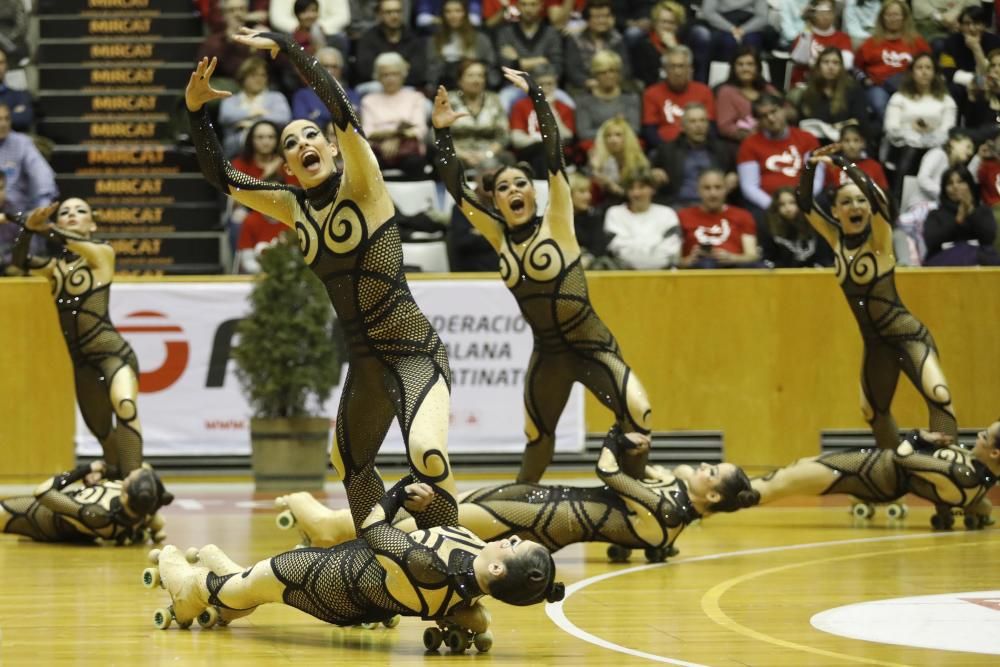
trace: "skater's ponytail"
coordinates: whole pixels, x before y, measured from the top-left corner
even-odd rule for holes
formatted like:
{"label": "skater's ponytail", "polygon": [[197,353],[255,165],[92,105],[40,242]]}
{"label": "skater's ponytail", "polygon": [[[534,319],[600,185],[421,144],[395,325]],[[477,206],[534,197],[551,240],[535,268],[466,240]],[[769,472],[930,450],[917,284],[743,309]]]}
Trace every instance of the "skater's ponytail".
{"label": "skater's ponytail", "polygon": [[721,499],[707,508],[711,512],[732,512],[757,505],[760,501],[760,492],[752,488],[750,480],[742,469],[737,467],[731,475],[720,480],[715,490],[721,495]]}
{"label": "skater's ponytail", "polygon": [[528,606],[544,601],[554,602],[562,599],[564,595],[564,584],[555,581],[555,565],[551,555],[543,546],[535,545],[533,549],[522,548],[519,552],[504,562],[507,571],[501,578],[492,580],[489,585],[489,595],[503,602],[518,606]]}
{"label": "skater's ponytail", "polygon": [[128,482],[127,497],[127,507],[134,514],[140,516],[153,515],[160,507],[170,504],[173,499],[173,495],[166,491],[159,477],[149,468],[144,467]]}

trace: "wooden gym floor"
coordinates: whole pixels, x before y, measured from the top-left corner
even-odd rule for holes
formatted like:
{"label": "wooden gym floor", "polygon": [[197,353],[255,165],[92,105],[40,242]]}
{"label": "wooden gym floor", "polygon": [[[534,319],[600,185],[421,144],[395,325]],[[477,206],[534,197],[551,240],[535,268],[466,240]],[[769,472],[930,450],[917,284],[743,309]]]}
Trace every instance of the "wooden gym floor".
{"label": "wooden gym floor", "polygon": [[[575,545],[556,554],[560,579],[567,583],[567,598],[559,605],[514,608],[492,601],[494,648],[483,655],[425,654],[420,637],[428,622],[405,618],[397,629],[336,628],[280,604],[265,607],[226,628],[158,631],[152,625],[153,610],[169,603],[165,591],[144,589],[139,581],[148,548],[85,547],[37,544],[0,535],[0,665],[50,664],[205,665],[307,664],[408,665],[458,660],[507,665],[637,665],[641,664],[793,666],[818,665],[996,665],[1000,649],[1000,530],[930,532],[930,507],[914,504],[904,523],[891,526],[881,513],[863,527],[854,526],[844,500],[822,499],[719,516],[689,528],[677,542],[682,553],[664,565],[647,565],[638,552],[628,564],[608,564],[604,545]],[[276,529],[270,499],[253,495],[248,483],[201,484],[169,483],[179,500],[166,511],[168,542],[184,547],[215,542],[243,565],[292,548],[298,535]],[[328,484],[325,500],[331,506],[346,506],[339,485]],[[0,497],[28,491],[26,487],[0,487]],[[825,610],[879,601],[846,610]],[[818,630],[813,623],[841,633]]]}

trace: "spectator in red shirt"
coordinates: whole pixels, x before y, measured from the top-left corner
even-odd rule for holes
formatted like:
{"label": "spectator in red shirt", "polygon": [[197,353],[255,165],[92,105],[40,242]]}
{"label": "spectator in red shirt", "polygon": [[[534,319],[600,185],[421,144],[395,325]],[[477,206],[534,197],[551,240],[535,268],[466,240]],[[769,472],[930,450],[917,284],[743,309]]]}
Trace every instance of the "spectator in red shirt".
{"label": "spectator in red shirt", "polygon": [[[872,180],[884,193],[888,193],[888,181],[880,162],[866,156],[866,141],[859,125],[847,125],[840,132],[840,143],[843,155],[869,176]],[[844,185],[851,182],[846,172],[840,172],[840,176],[835,186]]]}
{"label": "spectator in red shirt", "polygon": [[[528,162],[537,174],[546,174],[544,145],[537,118],[531,98],[526,96],[518,100],[510,110],[510,137],[514,152],[518,159]],[[543,92],[554,113],[560,136],[566,147],[572,142],[576,130],[574,109],[556,97],[558,91],[555,71],[548,63],[533,68],[531,75]]]}
{"label": "spectator in red shirt", "polygon": [[747,210],[726,204],[725,174],[721,170],[710,169],[702,173],[697,187],[701,201],[699,205],[682,209],[678,212],[683,236],[681,267],[689,268],[717,268],[746,267],[758,265],[760,255],[758,249],[755,220]]}
{"label": "spectator in red shirt", "polygon": [[692,80],[693,62],[691,50],[684,46],[675,46],[667,51],[663,61],[666,72],[666,80],[654,84],[646,88],[643,97],[643,137],[650,149],[661,143],[674,140],[681,133],[681,120],[685,108],[689,103],[696,102],[703,104],[707,110],[710,120],[715,121],[715,102],[711,89],[705,84]]}
{"label": "spectator in red shirt", "polygon": [[922,53],[930,53],[930,48],[926,41],[916,32],[909,7],[901,0],[887,0],[880,10],[872,36],[861,45],[855,57],[855,67],[866,88],[868,102],[877,119],[883,118],[890,95],[896,92],[905,73],[916,56]]}
{"label": "spectator in red shirt", "polygon": [[257,258],[261,245],[267,246],[289,228],[281,222],[268,217],[257,211],[250,210],[243,222],[237,243],[237,263],[238,273],[255,274],[260,272],[260,265]]}
{"label": "spectator in red shirt", "polygon": [[[809,153],[820,146],[815,136],[796,127],[789,126],[782,100],[775,95],[764,94],[753,103],[753,111],[758,123],[758,131],[744,139],[737,154],[737,170],[744,199],[761,214],[770,204],[773,193],[780,187],[795,187]],[[818,172],[815,182],[817,192],[821,189],[823,174]]]}
{"label": "spectator in red shirt", "polygon": [[844,32],[837,30],[835,26],[835,8],[832,0],[813,0],[806,9],[805,18],[808,28],[794,40],[791,49],[792,60],[795,64],[792,74],[791,83],[796,84],[804,81],[809,71],[816,63],[824,50],[831,47],[839,49],[843,55],[844,67],[848,70],[852,69],[854,56],[851,38]]}

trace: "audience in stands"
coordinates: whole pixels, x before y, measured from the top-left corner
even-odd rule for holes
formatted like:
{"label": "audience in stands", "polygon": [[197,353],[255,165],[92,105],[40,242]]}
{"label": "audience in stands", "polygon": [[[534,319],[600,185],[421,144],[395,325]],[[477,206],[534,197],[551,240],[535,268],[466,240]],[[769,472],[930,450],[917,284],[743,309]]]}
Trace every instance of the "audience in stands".
{"label": "audience in stands", "polygon": [[[498,262],[496,252],[483,235],[471,225],[459,207],[455,206],[452,209],[446,237],[451,271],[460,272],[481,272],[498,270]],[[482,171],[477,175],[474,192],[480,204],[488,208],[493,206],[491,193],[484,185],[484,179],[492,179],[493,172]]]}
{"label": "audience in stands", "polygon": [[761,249],[762,258],[766,266],[773,268],[800,268],[833,266],[833,252],[825,240],[817,234],[798,206],[795,190],[790,187],[782,187],[776,191],[759,227],[757,236]]}
{"label": "audience in stands", "polygon": [[[773,193],[780,187],[795,187],[809,153],[820,145],[812,134],[788,124],[785,110],[781,99],[765,93],[753,103],[753,111],[758,123],[758,131],[750,135],[741,142],[736,159],[742,195],[756,215],[769,207]],[[819,168],[815,181],[816,193],[822,189],[823,173]]]}
{"label": "audience in stands", "polygon": [[759,257],[754,219],[747,210],[726,204],[726,194],[725,173],[715,169],[703,171],[699,178],[698,187],[700,202],[696,205],[682,209],[678,212],[683,238],[681,266],[685,268],[726,268],[758,265]]}
{"label": "audience in stands", "polygon": [[[446,29],[454,18],[455,8],[448,6],[454,4],[461,5],[461,12],[473,26],[478,27],[482,25],[482,2],[478,0],[417,0],[413,9],[414,23],[417,29],[427,34],[436,34],[439,30]],[[451,27],[453,30],[458,23],[451,23]],[[454,14],[450,19],[449,13]]]}
{"label": "audience in stands", "polygon": [[486,81],[491,89],[497,89],[501,80],[501,73],[498,65],[496,53],[490,38],[484,33],[476,30],[469,14],[464,0],[445,0],[441,5],[442,18],[434,34],[427,41],[427,51],[426,55],[428,88],[432,90],[441,84],[451,90],[458,82],[458,73],[463,61],[476,61],[482,63],[486,70]]}
{"label": "audience in stands", "polygon": [[935,54],[941,50],[941,44],[949,34],[959,30],[959,13],[966,7],[980,5],[980,0],[911,0],[915,26],[917,30],[934,48]]}
{"label": "audience in stands", "polygon": [[[496,46],[501,65],[530,72],[541,65],[549,65],[556,79],[561,79],[564,71],[563,37],[544,17],[542,0],[519,0],[517,7],[519,14],[519,21],[505,23],[498,28],[495,36]],[[573,66],[581,66],[578,62]]]}
{"label": "audience in stands", "polygon": [[711,121],[715,121],[714,96],[706,84],[692,80],[693,68],[691,50],[685,46],[677,46],[668,50],[663,60],[666,75],[665,79],[646,88],[643,97],[642,135],[648,147],[652,148],[665,141],[672,141],[681,131],[681,120],[686,106],[693,101],[704,105]]}
{"label": "audience in stands", "polygon": [[624,118],[630,128],[639,128],[641,119],[640,110],[640,93],[622,90],[621,58],[615,52],[603,50],[596,53],[590,62],[590,74],[595,84],[588,92],[584,92],[576,97],[576,127],[581,152],[588,152],[601,125],[612,118],[619,117]]}
{"label": "audience in stands", "polygon": [[858,77],[866,87],[867,101],[876,119],[883,117],[890,96],[898,89],[903,76],[917,55],[931,52],[928,44],[915,30],[909,8],[903,0],[887,0],[880,9],[872,36],[863,43],[856,54],[854,64]]}
{"label": "audience in stands", "polygon": [[995,135],[1000,124],[1000,48],[987,53],[985,72],[977,72],[975,85],[969,88],[967,97],[961,115],[965,125],[980,142]]}
{"label": "audience in stands", "polygon": [[266,61],[258,56],[249,56],[240,66],[236,73],[236,80],[240,88],[239,92],[222,100],[219,109],[219,123],[222,134],[222,144],[227,156],[234,157],[244,145],[247,129],[258,120],[269,120],[279,126],[283,126],[291,120],[291,110],[286,97],[282,93],[269,89],[269,76]]}
{"label": "audience in stands", "polygon": [[579,171],[573,171],[569,177],[574,213],[574,225],[576,238],[581,250],[581,263],[584,269],[592,270],[621,268],[619,264],[608,252],[608,246],[613,235],[606,230],[604,224],[605,212],[593,206],[593,184],[590,178]]}
{"label": "audience in stands", "polygon": [[836,17],[833,0],[811,0],[805,11],[806,29],[796,37],[791,47],[791,59],[794,64],[790,81],[794,85],[801,83],[819,59],[821,53],[828,48],[837,48],[841,53],[844,66],[848,71],[852,68],[854,56],[851,39],[846,33],[836,29],[835,21]]}
{"label": "audience in stands", "polygon": [[735,149],[732,143],[714,136],[710,130],[710,122],[704,104],[690,103],[685,107],[682,122],[682,132],[674,141],[660,144],[650,156],[654,179],[657,185],[656,202],[671,206],[676,209],[700,202],[698,187],[699,175],[710,168],[723,172],[727,195],[738,186],[738,178],[735,172]]}
{"label": "audience in stands", "polygon": [[[860,126],[853,124],[849,124],[841,128],[839,135],[839,142],[841,146],[841,153],[871,178],[887,195],[889,191],[889,184],[884,169],[879,161],[868,156],[866,138]],[[841,170],[838,177],[831,173],[831,186],[835,188],[850,182],[849,176]]]}
{"label": "audience in stands", "polygon": [[[374,71],[377,80],[381,85],[381,92],[367,94],[361,101],[361,124],[381,167],[401,170],[409,178],[419,178],[425,173],[429,110],[425,96],[415,88],[403,87],[409,73],[409,64],[400,54],[393,52],[381,53],[375,60]],[[382,6],[386,5],[397,0],[387,0]]]}
{"label": "audience in stands", "polygon": [[745,45],[761,50],[764,43],[764,30],[767,25],[768,7],[768,0],[702,0],[701,7],[702,18],[712,29],[712,40],[711,51],[714,59],[729,62],[738,47]]}
{"label": "audience in stands", "polygon": [[811,0],[782,0],[777,3],[778,15],[778,46],[783,49],[788,49],[798,36],[802,34],[806,27],[805,12]]}
{"label": "audience in stands", "polygon": [[823,51],[810,72],[798,102],[799,127],[815,135],[823,145],[837,140],[843,128],[849,125],[858,126],[866,140],[876,141],[876,131],[870,122],[864,95],[859,84],[847,72],[841,50],[834,46]]}
{"label": "audience in stands", "polygon": [[649,170],[632,173],[623,181],[628,202],[609,207],[605,215],[604,228],[612,237],[608,245],[608,252],[617,259],[623,269],[662,269],[674,266],[678,263],[681,246],[681,235],[677,214],[669,207],[652,202],[656,184]]}
{"label": "audience in stands", "polygon": [[4,104],[10,109],[12,128],[17,132],[30,132],[34,122],[34,112],[32,95],[26,90],[13,89],[7,85],[6,78],[8,67],[8,57],[4,51],[0,49],[0,104]]}
{"label": "audience in stands", "polygon": [[583,31],[567,36],[565,54],[566,62],[573,64],[565,72],[566,87],[573,93],[581,93],[585,91],[593,91],[598,85],[596,78],[592,77],[590,69],[584,65],[590,63],[599,51],[611,51],[619,57],[619,66],[621,77],[627,80],[633,79],[629,52],[624,38],[615,28],[615,19],[611,0],[588,0],[583,11],[583,17],[586,22],[586,27]]}
{"label": "audience in stands", "polygon": [[404,6],[402,0],[377,0],[377,23],[361,35],[355,44],[355,57],[352,78],[356,86],[376,79],[375,65],[376,59],[382,54],[392,52],[399,54],[409,65],[404,84],[420,89],[426,82],[426,48],[425,39],[410,29],[407,24],[407,15],[404,15]]}
{"label": "audience in stands", "polygon": [[8,57],[14,66],[21,66],[22,62],[31,56],[27,39],[29,28],[28,14],[23,0],[8,0],[0,3],[0,48]]}
{"label": "audience in stands", "polygon": [[[511,108],[510,117],[511,143],[514,152],[518,159],[528,162],[536,173],[545,173],[545,160],[540,129],[531,99],[527,97],[521,97]],[[549,64],[540,64],[531,73],[533,78],[545,95],[548,102],[552,108],[562,141],[568,146],[572,143],[576,133],[575,110],[558,97],[557,79],[554,68]]]}
{"label": "audience in stands", "polygon": [[272,244],[275,239],[288,230],[288,226],[255,210],[249,210],[239,229],[239,234],[236,246],[236,265],[234,272],[244,274],[254,274],[259,273],[261,269],[258,258],[261,252]]}
{"label": "audience in stands", "polygon": [[49,204],[58,199],[59,193],[56,185],[54,172],[28,135],[12,129],[12,115],[8,106],[0,102],[0,170],[4,173],[6,180],[6,201],[14,211],[28,212],[38,207]]}
{"label": "audience in stands", "polygon": [[994,246],[997,235],[997,223],[988,207],[980,203],[978,189],[973,177],[964,166],[949,167],[942,176],[940,190],[942,194],[938,207],[928,215],[923,230],[928,253],[923,264],[942,266],[967,265],[1000,265],[1000,256]]}
{"label": "audience in stands", "polygon": [[[296,91],[292,97],[292,119],[302,119],[314,121],[320,128],[325,128],[332,118],[327,106],[310,86],[303,86]],[[344,67],[344,59],[342,54],[336,47],[322,47],[315,54],[317,61],[336,79],[341,82],[347,97],[357,112],[360,110],[360,97],[355,89],[347,84],[343,79]]]}
{"label": "audience in stands", "polygon": [[304,47],[308,45],[317,50],[329,44],[344,48],[347,44],[345,34],[351,18],[349,5],[343,0],[295,0],[291,2],[287,0],[270,0],[269,19],[272,30],[291,34],[299,44]]}
{"label": "audience in stands", "polygon": [[589,154],[588,162],[594,181],[600,189],[603,204],[623,202],[626,195],[626,185],[638,172],[649,172],[650,164],[640,145],[638,138],[626,120],[621,117],[615,117],[602,124]]}
{"label": "audience in stands", "polygon": [[716,90],[716,108],[718,135],[738,143],[754,132],[757,124],[752,112],[752,105],[763,93],[778,94],[777,90],[764,79],[758,52],[751,47],[741,47],[736,52],[730,64],[729,78]]}
{"label": "audience in stands", "polygon": [[456,152],[466,169],[466,173],[495,169],[502,163],[510,163],[512,157],[507,148],[510,142],[509,120],[496,93],[486,89],[487,71],[485,63],[473,60],[464,60],[458,70],[458,89],[448,92],[451,105],[456,112],[463,112],[467,115],[455,121],[451,127],[451,133]]}
{"label": "audience in stands", "polygon": [[652,9],[649,29],[638,37],[632,46],[631,59],[635,76],[647,87],[663,79],[662,66],[663,58],[668,50],[679,45],[686,45],[692,50],[694,61],[694,78],[703,83],[707,81],[710,57],[711,32],[707,27],[695,21],[681,3],[673,0],[660,0]]}
{"label": "audience in stands", "polygon": [[967,117],[971,110],[973,94],[981,85],[977,86],[977,77],[982,77],[989,69],[987,54],[1000,48],[1000,36],[987,30],[989,18],[980,5],[963,8],[959,16],[960,31],[952,34],[945,40],[938,62],[951,94],[958,103],[963,117]]}
{"label": "audience in stands", "polygon": [[845,0],[842,13],[842,19],[843,29],[850,37],[854,46],[857,47],[864,43],[874,33],[881,7],[881,0]]}
{"label": "audience in stands", "polygon": [[909,199],[902,201],[902,207],[906,209],[925,203],[937,203],[940,199],[941,180],[944,172],[953,167],[967,167],[973,174],[977,171],[980,160],[976,157],[975,164],[971,163],[975,154],[975,144],[967,133],[956,127],[945,144],[928,150],[923,156],[916,176],[917,184]]}
{"label": "audience in stands", "polygon": [[240,6],[245,14],[245,19],[247,23],[264,27],[268,25],[269,17],[269,7],[271,0],[244,0],[194,0],[194,4],[210,33],[219,33],[225,30],[227,25],[226,13],[232,13],[234,7]]}
{"label": "audience in stands", "polygon": [[237,71],[245,60],[251,56],[251,48],[233,41],[232,37],[244,26],[248,27],[254,24],[248,12],[247,0],[220,0],[218,6],[219,26],[204,39],[198,50],[197,59],[208,58],[217,58],[217,67],[212,79],[214,88],[235,91],[239,88],[236,81]]}

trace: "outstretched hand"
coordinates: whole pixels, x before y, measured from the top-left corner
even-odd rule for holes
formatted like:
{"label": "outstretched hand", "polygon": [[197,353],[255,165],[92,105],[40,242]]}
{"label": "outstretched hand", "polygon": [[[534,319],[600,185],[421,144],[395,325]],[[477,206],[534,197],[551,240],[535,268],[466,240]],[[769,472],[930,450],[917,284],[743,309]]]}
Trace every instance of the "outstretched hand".
{"label": "outstretched hand", "polygon": [[233,41],[253,49],[264,50],[269,51],[272,58],[276,58],[280,51],[280,47],[277,42],[270,38],[262,36],[260,32],[244,26],[232,37]]}
{"label": "outstretched hand", "polygon": [[51,224],[50,219],[58,208],[60,202],[55,202],[46,206],[36,208],[29,214],[25,222],[25,227],[31,231],[40,232],[45,232]]}
{"label": "outstretched hand", "polygon": [[230,92],[212,88],[210,78],[214,72],[218,62],[216,56],[210,59],[206,57],[201,59],[192,74],[185,91],[185,100],[187,108],[191,111],[197,111],[206,103],[217,99],[221,99],[231,96]]}
{"label": "outstretched hand", "polygon": [[457,119],[467,116],[467,112],[459,112],[454,110],[451,105],[446,88],[443,86],[439,86],[435,98],[431,118],[433,126],[438,129],[450,127]]}
{"label": "outstretched hand", "polygon": [[404,508],[411,512],[421,512],[427,509],[430,505],[435,494],[432,488],[427,484],[422,482],[406,485],[405,490],[407,497],[403,504]]}
{"label": "outstretched hand", "polygon": [[842,151],[841,143],[835,142],[817,149],[811,152],[808,160],[810,164],[824,163],[828,164],[832,164],[832,160],[831,156]]}
{"label": "outstretched hand", "polygon": [[502,70],[505,78],[512,84],[521,90],[526,93],[529,91],[528,79],[528,75],[526,72],[507,67],[503,67]]}

